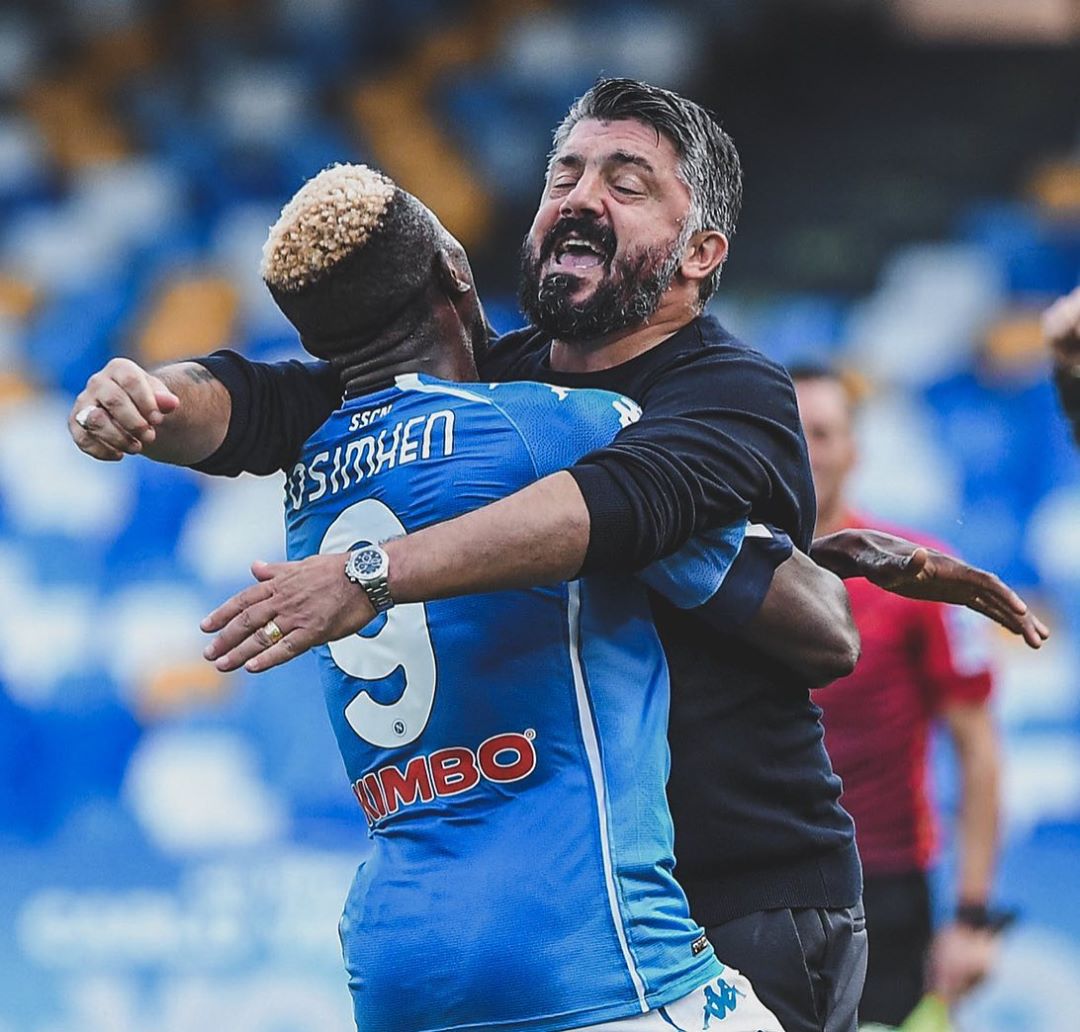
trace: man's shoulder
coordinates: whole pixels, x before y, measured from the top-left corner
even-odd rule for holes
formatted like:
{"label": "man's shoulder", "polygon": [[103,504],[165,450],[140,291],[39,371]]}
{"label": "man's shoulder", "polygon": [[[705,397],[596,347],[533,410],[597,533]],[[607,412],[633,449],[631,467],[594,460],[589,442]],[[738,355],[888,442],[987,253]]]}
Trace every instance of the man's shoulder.
{"label": "man's shoulder", "polygon": [[538,381],[515,380],[483,385],[481,389],[487,392],[491,401],[527,440],[534,440],[536,435],[569,434],[585,438],[595,434],[598,428],[602,429],[605,443],[618,428],[637,421],[642,413],[639,405],[622,394],[604,389],[588,387],[569,387]]}
{"label": "man's shoulder", "polygon": [[697,350],[705,361],[739,364],[748,369],[756,369],[771,376],[790,381],[787,371],[780,363],[748,344],[726,328],[712,315],[702,315],[691,325],[696,331],[698,341],[688,340],[687,351]]}
{"label": "man's shoulder", "polygon": [[768,407],[781,394],[790,404],[794,404],[794,388],[783,366],[735,336],[711,316],[702,316],[692,322],[667,341],[642,357],[648,363],[637,371],[643,399],[648,388],[660,388],[664,385],[679,391],[707,392],[716,398],[737,396],[749,403],[760,397]]}
{"label": "man's shoulder", "polygon": [[662,343],[640,356],[638,360],[649,367],[653,374],[688,368],[699,370],[704,367],[714,366],[730,372],[738,370],[749,376],[757,376],[791,382],[785,370],[780,364],[746,343],[724,327],[712,316],[704,315],[696,318]]}
{"label": "man's shoulder", "polygon": [[504,421],[525,438],[530,438],[540,429],[558,427],[562,424],[592,423],[601,422],[606,426],[615,418],[623,417],[626,422],[634,422],[640,415],[640,407],[620,394],[608,390],[587,387],[573,388],[532,380],[485,381],[467,382],[449,381],[422,374],[409,374],[397,377],[396,388],[410,394],[428,398],[437,397],[454,405],[479,405],[488,408],[495,417]]}

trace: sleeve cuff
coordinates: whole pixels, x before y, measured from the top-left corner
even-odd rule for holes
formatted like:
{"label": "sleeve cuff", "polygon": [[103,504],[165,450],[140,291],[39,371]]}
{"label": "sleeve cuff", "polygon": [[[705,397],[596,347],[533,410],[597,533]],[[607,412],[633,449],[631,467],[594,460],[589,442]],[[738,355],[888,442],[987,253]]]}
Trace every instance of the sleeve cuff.
{"label": "sleeve cuff", "polygon": [[230,455],[241,432],[241,420],[237,418],[235,399],[242,396],[247,383],[239,364],[236,360],[239,356],[234,352],[227,350],[219,350],[208,356],[197,357],[190,360],[207,369],[215,378],[225,386],[234,402],[227,431],[223,440],[216,450],[200,462],[191,466],[192,470],[213,475],[235,475],[224,460]]}
{"label": "sleeve cuff", "polygon": [[741,549],[718,592],[697,611],[706,616],[713,627],[721,623],[732,628],[743,625],[757,614],[768,592],[777,567],[792,555],[794,545],[786,534],[758,524],[749,527]]}
{"label": "sleeve cuff", "polygon": [[590,522],[589,541],[584,562],[577,575],[617,571],[625,573],[637,572],[626,568],[627,557],[636,553],[639,545],[634,536],[632,509],[625,494],[613,478],[599,465],[579,464],[567,470],[577,483],[589,512]]}

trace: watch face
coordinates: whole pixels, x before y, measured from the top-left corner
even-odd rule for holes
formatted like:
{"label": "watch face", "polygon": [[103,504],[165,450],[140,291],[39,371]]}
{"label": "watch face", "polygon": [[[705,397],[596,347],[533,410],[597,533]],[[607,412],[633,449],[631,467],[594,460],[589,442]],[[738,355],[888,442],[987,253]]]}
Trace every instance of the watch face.
{"label": "watch face", "polygon": [[354,569],[362,576],[372,576],[378,573],[383,563],[382,553],[377,548],[365,548],[357,552],[355,556]]}

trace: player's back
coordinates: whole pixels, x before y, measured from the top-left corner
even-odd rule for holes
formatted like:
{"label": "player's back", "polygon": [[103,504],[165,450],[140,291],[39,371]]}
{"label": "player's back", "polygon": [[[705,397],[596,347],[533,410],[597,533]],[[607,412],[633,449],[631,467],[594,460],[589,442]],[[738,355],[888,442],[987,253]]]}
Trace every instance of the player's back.
{"label": "player's back", "polygon": [[[359,634],[320,649],[319,664],[329,712],[353,787],[369,823],[374,848],[353,882],[341,929],[358,1025],[365,1032],[416,1032],[454,1028],[565,1029],[626,1016],[678,999],[720,970],[672,875],[672,833],[663,789],[667,770],[667,671],[642,588],[629,579],[592,578],[569,585],[396,606]],[[290,558],[346,550],[462,514],[506,495],[602,444],[637,413],[632,403],[613,395],[548,388],[538,384],[457,385],[404,376],[393,389],[345,403],[309,441],[285,486]]]}

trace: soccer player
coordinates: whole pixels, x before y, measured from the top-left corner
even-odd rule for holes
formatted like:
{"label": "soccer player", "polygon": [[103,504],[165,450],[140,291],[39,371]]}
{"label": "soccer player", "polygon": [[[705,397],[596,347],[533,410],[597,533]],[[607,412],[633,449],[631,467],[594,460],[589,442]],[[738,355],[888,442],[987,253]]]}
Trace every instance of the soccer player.
{"label": "soccer player", "polygon": [[[399,603],[557,582],[586,573],[627,574],[675,552],[693,536],[745,517],[781,528],[805,551],[810,546],[814,515],[813,489],[792,386],[784,371],[735,339],[702,310],[716,288],[740,206],[741,170],[733,142],[705,110],[676,94],[631,80],[604,80],[577,101],[559,129],[543,197],[523,254],[523,301],[534,326],[474,349],[484,380],[529,379],[614,390],[639,402],[645,414],[602,449],[498,502],[387,543],[390,591]],[[853,1029],[865,954],[860,901],[861,877],[850,819],[842,809],[809,688],[826,679],[791,668],[791,635],[759,634],[760,594],[742,606],[743,625],[705,633],[698,619],[657,598],[653,606],[674,683],[669,732],[673,760],[668,794],[676,829],[680,881],[714,945],[744,971],[789,1032]],[[173,458],[213,473],[271,472],[287,464],[341,400],[334,365],[258,364],[221,352],[166,374],[184,395],[179,435],[169,431]],[[208,651],[222,669],[265,669],[308,647],[356,632],[376,615],[363,592],[344,587],[345,553],[328,553],[297,563],[255,568],[260,582],[216,610],[204,628],[220,632]],[[1020,600],[989,575],[936,561],[916,567],[911,553],[863,537],[854,552],[835,539],[822,560],[863,570],[904,590],[931,592],[945,584],[953,601],[993,607],[995,617],[1032,640],[1042,636]],[[106,459],[144,448],[177,400],[125,370],[93,379],[72,408],[71,433],[85,451]],[[270,601],[283,639],[273,644],[257,637],[250,608]],[[851,667],[853,650],[831,662],[831,676]]]}
{"label": "soccer player", "polygon": [[[552,587],[394,606],[380,542],[497,500],[603,444],[639,415],[637,405],[618,395],[526,384],[482,385],[449,382],[476,380],[471,339],[483,322],[472,290],[457,309],[440,296],[445,246],[434,219],[416,200],[370,169],[339,165],[310,181],[283,210],[264,251],[263,276],[308,351],[333,363],[344,387],[344,401],[304,445],[287,475],[285,509],[290,558],[349,551],[345,578],[360,585],[380,614],[380,622],[318,650],[328,708],[350,779],[370,826],[374,849],[353,882],[340,929],[358,1028],[366,1032],[432,1032],[455,1029],[704,1028],[714,1019],[728,1029],[782,1031],[745,978],[718,963],[672,875],[671,825],[664,795],[668,680],[644,589],[626,578],[596,576]],[[670,560],[658,575],[677,577],[684,592],[714,595],[742,536],[741,522],[712,537],[711,551],[676,569]],[[281,634],[271,620],[258,633],[272,640]]]}
{"label": "soccer player", "polygon": [[[822,709],[829,755],[844,784],[844,805],[854,818],[864,873],[864,900],[870,949],[866,983],[860,1007],[860,1020],[898,1027],[931,988],[951,1004],[986,976],[994,953],[995,914],[988,908],[997,853],[999,745],[989,705],[992,681],[983,629],[967,611],[888,594],[863,579],[846,581],[862,643],[862,654],[854,673],[814,693]],[[873,523],[850,508],[847,481],[856,460],[852,399],[842,379],[826,367],[804,366],[791,369],[809,449],[818,501],[818,530],[823,534]],[[934,860],[934,818],[927,788],[927,743],[932,722],[942,722],[956,747],[960,775],[959,856],[955,915],[936,935],[932,932],[928,872]]]}
{"label": "soccer player", "polygon": [[1080,286],[1068,295],[1059,299],[1044,313],[1043,322],[1044,334],[1049,345],[1054,363],[1054,376],[1063,409],[1072,426],[1075,439],[1080,445]]}

